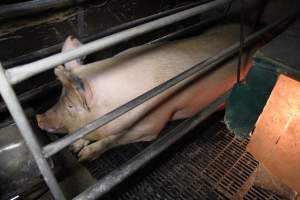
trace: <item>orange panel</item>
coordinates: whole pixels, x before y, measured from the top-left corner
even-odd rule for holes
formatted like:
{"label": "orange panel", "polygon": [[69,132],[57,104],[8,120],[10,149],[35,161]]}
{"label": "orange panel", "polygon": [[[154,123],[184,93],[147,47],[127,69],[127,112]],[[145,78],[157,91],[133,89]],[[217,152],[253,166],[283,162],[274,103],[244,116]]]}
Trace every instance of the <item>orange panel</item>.
{"label": "orange panel", "polygon": [[263,111],[256,124],[256,127],[248,145],[248,150],[259,162],[263,163],[270,172],[299,193],[300,191],[300,82],[294,80],[281,74],[278,80]]}

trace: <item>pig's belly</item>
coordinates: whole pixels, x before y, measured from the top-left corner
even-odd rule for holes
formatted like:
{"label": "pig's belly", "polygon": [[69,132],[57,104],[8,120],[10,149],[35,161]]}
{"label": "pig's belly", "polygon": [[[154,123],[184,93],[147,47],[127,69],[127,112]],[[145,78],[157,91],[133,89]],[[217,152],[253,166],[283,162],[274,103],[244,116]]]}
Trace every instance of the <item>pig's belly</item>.
{"label": "pig's belly", "polygon": [[177,95],[172,98],[170,103],[174,109],[173,114],[171,119],[174,120],[180,119],[187,118],[192,116],[207,106],[227,91],[232,88],[236,80],[235,68],[233,63],[222,67],[189,85]]}

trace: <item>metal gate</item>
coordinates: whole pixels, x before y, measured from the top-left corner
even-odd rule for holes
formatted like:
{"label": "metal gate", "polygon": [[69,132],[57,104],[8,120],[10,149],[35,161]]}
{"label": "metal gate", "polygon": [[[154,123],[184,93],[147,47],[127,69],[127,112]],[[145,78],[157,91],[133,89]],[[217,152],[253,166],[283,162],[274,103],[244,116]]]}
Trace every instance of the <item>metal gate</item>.
{"label": "metal gate", "polygon": [[[234,0],[216,0],[211,2],[181,11],[171,15],[152,21],[137,26],[88,43],[74,50],[53,55],[43,59],[27,64],[5,70],[0,63],[0,91],[3,98],[25,141],[33,156],[43,177],[55,199],[61,200],[65,199],[64,195],[47,161],[47,159],[74,142],[100,127],[119,117],[127,112],[194,74],[203,74],[223,61],[236,54],[239,50],[242,43],[238,42],[226,49],[222,50],[216,55],[192,67],[186,71],[158,86],[138,97],[101,117],[68,135],[54,142],[42,147],[38,143],[33,131],[12,87],[12,85],[19,83],[37,74],[72,60],[109,47],[116,44],[129,39],[177,22],[232,2]],[[211,114],[222,104],[224,103],[230,91],[228,91],[225,95],[219,98],[199,113],[194,117],[185,121],[169,133],[154,143],[132,159],[125,165],[121,166],[73,199],[95,199],[108,192],[111,188],[119,183],[179,139],[186,133]],[[262,35],[268,31],[290,19],[291,15],[280,20],[245,38],[243,42],[243,46],[247,46],[255,41]]]}

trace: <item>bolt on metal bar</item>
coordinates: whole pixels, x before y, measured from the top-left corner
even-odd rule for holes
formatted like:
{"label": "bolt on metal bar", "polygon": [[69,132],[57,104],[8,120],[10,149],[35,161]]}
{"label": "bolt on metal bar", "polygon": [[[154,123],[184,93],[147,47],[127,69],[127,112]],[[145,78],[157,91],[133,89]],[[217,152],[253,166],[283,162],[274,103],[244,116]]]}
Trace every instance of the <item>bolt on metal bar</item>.
{"label": "bolt on metal bar", "polygon": [[227,91],[225,94],[218,98],[200,112],[193,117],[185,120],[180,124],[176,127],[168,132],[163,136],[127,162],[111,172],[96,182],[96,183],[74,198],[74,200],[92,200],[100,198],[131,175],[137,171],[143,166],[144,166],[180,139],[199,124],[216,111],[220,106],[224,104],[228,97],[231,91]]}
{"label": "bolt on metal bar", "polygon": [[46,159],[42,156],[41,148],[35,136],[27,118],[18,100],[16,95],[8,81],[5,74],[2,64],[0,62],[0,91],[1,95],[7,106],[11,114],[19,129],[21,134],[24,139],[26,144],[31,152],[44,179],[51,191],[55,199],[64,200],[65,198],[51,169]]}
{"label": "bolt on metal bar", "polygon": [[[193,76],[197,73],[199,75],[204,74],[211,69],[225,60],[238,53],[240,47],[240,43],[238,42],[228,48],[221,51],[214,56],[204,61],[199,64],[192,67],[184,72],[169,80],[156,87],[141,95],[127,103],[104,115],[100,117],[94,121],[81,128],[66,136],[59,140],[47,145],[43,149],[43,153],[45,157],[49,157],[55,154],[64,148],[93,131],[101,127],[131,110],[168,89],[173,86],[189,77]],[[283,18],[272,24],[256,32],[245,38],[244,47],[245,47],[252,43],[265,33],[286,21],[294,15]]]}
{"label": "bolt on metal bar", "polygon": [[94,41],[81,46],[81,47],[65,52],[53,55],[48,57],[31,63],[16,67],[6,70],[6,75],[8,79],[11,84],[16,84],[37,74],[55,67],[59,65],[80,57],[85,56],[96,51],[105,49],[109,47],[119,43],[158,29],[165,26],[170,25],[183,20],[197,15],[208,11],[218,7],[234,0],[216,0],[211,2],[188,9],[147,23],[116,33]]}

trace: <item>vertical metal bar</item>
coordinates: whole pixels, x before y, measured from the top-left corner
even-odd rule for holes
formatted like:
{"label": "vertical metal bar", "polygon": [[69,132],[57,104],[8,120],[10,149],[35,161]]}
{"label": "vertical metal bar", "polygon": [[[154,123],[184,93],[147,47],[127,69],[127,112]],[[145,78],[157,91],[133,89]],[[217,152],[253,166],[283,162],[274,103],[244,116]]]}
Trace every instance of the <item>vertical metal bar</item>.
{"label": "vertical metal bar", "polygon": [[239,54],[237,68],[237,83],[241,82],[240,81],[241,65],[243,64],[242,61],[244,46],[245,39],[244,28],[245,19],[244,21],[245,14],[244,3],[245,3],[244,0],[240,0],[240,32],[240,43]]}
{"label": "vertical metal bar", "polygon": [[64,200],[65,198],[50,167],[47,162],[47,161],[43,156],[41,152],[41,148],[37,141],[32,129],[26,116],[18,100],[16,95],[8,81],[6,75],[5,77],[5,72],[1,63],[0,64],[0,91],[1,95],[7,106],[11,114],[19,129],[21,134],[24,139],[26,144],[33,155],[34,158],[40,171],[43,176],[45,181],[50,189],[55,199]]}

